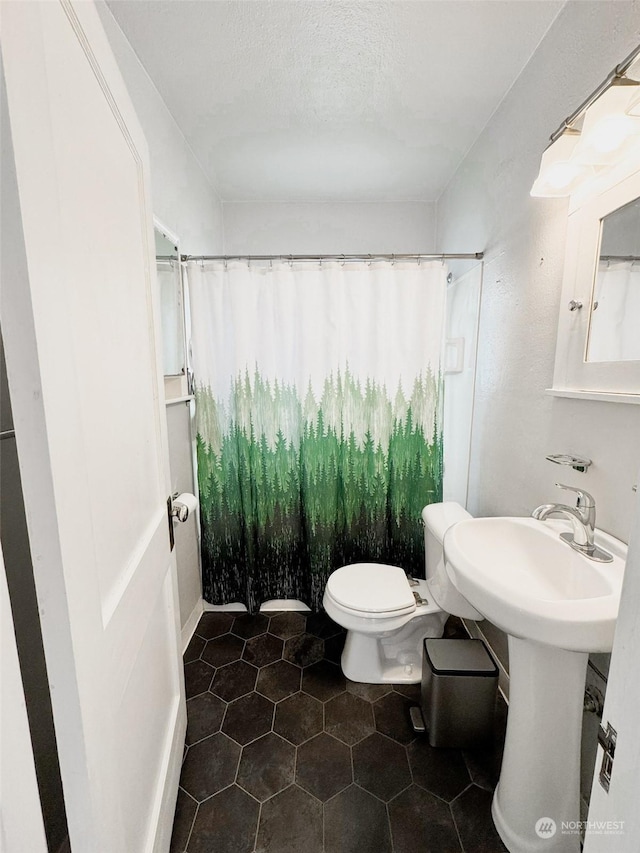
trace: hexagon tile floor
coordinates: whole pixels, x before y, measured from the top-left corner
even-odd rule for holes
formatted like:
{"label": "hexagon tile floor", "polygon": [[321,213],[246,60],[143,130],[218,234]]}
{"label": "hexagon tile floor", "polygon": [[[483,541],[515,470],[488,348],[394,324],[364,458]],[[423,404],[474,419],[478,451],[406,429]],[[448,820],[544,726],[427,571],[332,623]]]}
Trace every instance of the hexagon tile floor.
{"label": "hexagon tile floor", "polygon": [[188,728],[170,853],[449,853],[502,853],[505,849],[495,831],[490,814],[492,792],[499,770],[506,712],[501,699],[496,709],[495,745],[473,752],[430,748],[425,736],[416,736],[409,723],[409,707],[419,701],[418,685],[367,685],[347,681],[338,666],[345,633],[324,614],[207,612],[203,615],[185,654]]}

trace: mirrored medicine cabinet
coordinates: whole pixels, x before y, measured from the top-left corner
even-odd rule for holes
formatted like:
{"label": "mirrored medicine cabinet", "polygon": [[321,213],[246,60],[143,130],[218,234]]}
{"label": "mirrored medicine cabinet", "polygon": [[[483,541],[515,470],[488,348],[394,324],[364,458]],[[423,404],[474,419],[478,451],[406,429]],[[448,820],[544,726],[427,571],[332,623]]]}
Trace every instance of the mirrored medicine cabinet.
{"label": "mirrored medicine cabinet", "polygon": [[608,177],[594,184],[590,191],[571,199],[570,206],[553,388],[548,391],[554,395],[640,404],[640,157],[623,168],[613,169]]}

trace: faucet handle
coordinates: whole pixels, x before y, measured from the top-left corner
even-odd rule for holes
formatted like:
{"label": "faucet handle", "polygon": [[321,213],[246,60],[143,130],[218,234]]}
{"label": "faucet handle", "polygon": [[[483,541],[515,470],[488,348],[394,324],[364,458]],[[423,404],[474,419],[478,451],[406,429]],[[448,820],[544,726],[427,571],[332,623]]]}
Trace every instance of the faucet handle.
{"label": "faucet handle", "polygon": [[595,499],[591,494],[581,489],[559,483],[555,483],[556,487],[565,490],[574,492],[577,496],[577,508],[595,508]]}

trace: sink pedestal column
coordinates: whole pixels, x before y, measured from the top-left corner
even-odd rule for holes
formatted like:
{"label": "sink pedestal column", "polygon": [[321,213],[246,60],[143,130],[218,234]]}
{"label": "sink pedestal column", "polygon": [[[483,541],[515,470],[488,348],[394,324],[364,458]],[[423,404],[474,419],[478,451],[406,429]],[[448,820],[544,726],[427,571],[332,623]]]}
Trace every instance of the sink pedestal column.
{"label": "sink pedestal column", "polygon": [[[584,691],[588,658],[586,653],[572,652],[509,636],[509,707],[504,755],[499,782],[493,799],[492,812],[495,825],[510,853],[580,853],[579,818],[580,752]],[[573,828],[562,827],[563,821]]]}

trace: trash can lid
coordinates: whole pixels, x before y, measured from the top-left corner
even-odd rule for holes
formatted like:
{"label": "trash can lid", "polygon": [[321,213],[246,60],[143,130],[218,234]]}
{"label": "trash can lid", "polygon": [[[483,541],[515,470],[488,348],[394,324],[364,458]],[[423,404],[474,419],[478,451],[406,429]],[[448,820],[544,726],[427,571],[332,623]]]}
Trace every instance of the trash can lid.
{"label": "trash can lid", "polygon": [[432,671],[437,674],[445,675],[497,676],[498,669],[483,641],[476,639],[425,639],[424,643],[425,655]]}

